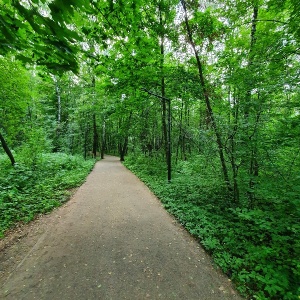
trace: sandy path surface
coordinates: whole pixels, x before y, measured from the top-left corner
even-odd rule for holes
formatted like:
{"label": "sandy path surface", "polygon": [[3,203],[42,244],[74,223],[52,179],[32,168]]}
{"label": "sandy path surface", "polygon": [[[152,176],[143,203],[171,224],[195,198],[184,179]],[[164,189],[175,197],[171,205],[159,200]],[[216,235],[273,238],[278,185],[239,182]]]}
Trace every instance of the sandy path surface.
{"label": "sandy path surface", "polygon": [[144,184],[122,165],[115,157],[108,156],[103,160],[98,162],[90,175],[68,203],[51,214],[33,223],[24,237],[3,249],[0,256],[1,272],[0,285],[1,283],[0,299],[47,299],[51,300],[80,299],[185,299],[189,300],[198,299],[241,299],[233,289],[230,280],[213,268],[210,259],[194,240],[162,207],[160,203]]}

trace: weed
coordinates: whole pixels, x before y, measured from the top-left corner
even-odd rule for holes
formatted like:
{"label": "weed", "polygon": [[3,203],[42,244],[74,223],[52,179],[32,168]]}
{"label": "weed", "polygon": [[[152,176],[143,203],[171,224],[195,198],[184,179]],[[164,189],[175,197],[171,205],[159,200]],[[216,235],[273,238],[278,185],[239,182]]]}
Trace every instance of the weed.
{"label": "weed", "polygon": [[[171,183],[166,183],[166,175],[162,170],[161,165],[156,164],[146,158],[128,158],[124,164],[138,175],[161,200],[167,210],[175,216],[193,236],[197,237],[199,241],[212,256],[215,262],[235,283],[241,293],[254,299],[282,299],[286,300],[299,299],[300,291],[300,240],[299,206],[294,193],[292,199],[281,195],[281,200],[277,202],[274,196],[270,202],[267,192],[262,195],[261,204],[250,209],[233,203],[217,176],[212,176],[213,171],[208,168],[201,169],[202,159],[198,158],[192,162],[180,162],[173,173],[173,179]],[[148,167],[151,163],[150,173]]]}
{"label": "weed", "polygon": [[53,153],[51,154],[41,154],[35,162],[35,164],[29,163],[21,163],[17,164],[13,167],[5,163],[7,160],[0,156],[0,166],[2,170],[0,177],[0,237],[4,236],[5,231],[18,222],[28,222],[34,219],[37,214],[50,212],[54,208],[60,206],[68,198],[67,190],[80,185],[84,181],[94,164],[93,160],[86,161],[82,158],[78,156],[72,156],[62,153]]}

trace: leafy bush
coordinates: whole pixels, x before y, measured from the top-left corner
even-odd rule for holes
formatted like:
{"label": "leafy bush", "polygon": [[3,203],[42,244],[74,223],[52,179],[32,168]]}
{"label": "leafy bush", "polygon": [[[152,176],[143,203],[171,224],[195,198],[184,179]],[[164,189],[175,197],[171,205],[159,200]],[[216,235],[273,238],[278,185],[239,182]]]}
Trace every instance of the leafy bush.
{"label": "leafy bush", "polygon": [[33,219],[38,213],[46,213],[59,206],[68,198],[68,189],[78,186],[84,181],[94,164],[93,160],[86,161],[82,158],[78,156],[72,156],[62,153],[53,153],[51,154],[40,154],[36,159],[35,164],[29,163],[18,163],[13,167],[9,165],[5,156],[0,156],[0,166],[2,171],[0,177],[0,237],[3,237],[5,231],[17,222],[27,222]]}
{"label": "leafy bush", "polygon": [[208,167],[201,167],[205,162],[199,157],[192,162],[180,162],[173,173],[173,179],[171,183],[166,183],[166,175],[161,170],[161,164],[156,164],[146,158],[128,158],[125,163],[127,167],[136,173],[153,191],[161,200],[167,210],[175,216],[186,228],[191,234],[198,238],[203,247],[211,254],[216,264],[236,283],[237,287],[242,294],[251,296],[255,299],[299,299],[300,293],[300,246],[299,199],[281,195],[280,201],[274,197],[261,199],[260,205],[250,209],[231,203],[231,199],[228,194],[216,172]]}

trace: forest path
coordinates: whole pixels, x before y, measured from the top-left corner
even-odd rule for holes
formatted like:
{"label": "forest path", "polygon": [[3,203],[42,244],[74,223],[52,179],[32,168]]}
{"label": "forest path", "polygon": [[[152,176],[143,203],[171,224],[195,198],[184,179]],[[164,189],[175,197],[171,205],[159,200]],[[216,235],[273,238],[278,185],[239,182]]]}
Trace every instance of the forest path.
{"label": "forest path", "polygon": [[78,190],[68,203],[32,226],[27,236],[2,251],[0,259],[1,264],[6,262],[7,270],[1,281],[0,299],[11,299],[15,300],[26,299],[73,300],[82,299],[185,299],[189,300],[224,299],[241,299],[233,289],[229,280],[213,267],[210,259],[196,242],[163,208],[157,199],[140,180],[123,166],[116,157],[107,156],[104,160],[98,162],[86,181]]}

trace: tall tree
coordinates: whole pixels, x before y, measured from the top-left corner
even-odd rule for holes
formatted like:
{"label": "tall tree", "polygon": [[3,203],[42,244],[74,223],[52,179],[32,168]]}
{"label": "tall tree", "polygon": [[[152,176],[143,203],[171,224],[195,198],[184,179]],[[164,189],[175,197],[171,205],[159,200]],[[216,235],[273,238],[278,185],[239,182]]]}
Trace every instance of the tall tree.
{"label": "tall tree", "polygon": [[[196,61],[197,68],[198,68],[200,84],[205,102],[209,120],[214,130],[218,147],[220,160],[222,168],[225,183],[229,191],[231,191],[231,186],[224,154],[224,147],[221,136],[220,131],[218,127],[212,107],[210,98],[209,91],[205,77],[203,67],[197,47],[194,39],[192,30],[190,22],[188,15],[187,6],[185,0],[181,0],[181,2],[184,14],[184,20],[186,28],[187,36],[189,42],[192,48]],[[210,14],[204,14],[197,12],[196,16],[199,19],[195,22],[199,21],[199,26],[200,34],[205,38],[215,35],[219,34],[219,28],[213,26],[217,23],[213,20]],[[211,27],[209,31],[203,24],[208,24],[209,20],[211,21]],[[208,34],[211,36],[206,36]]]}

